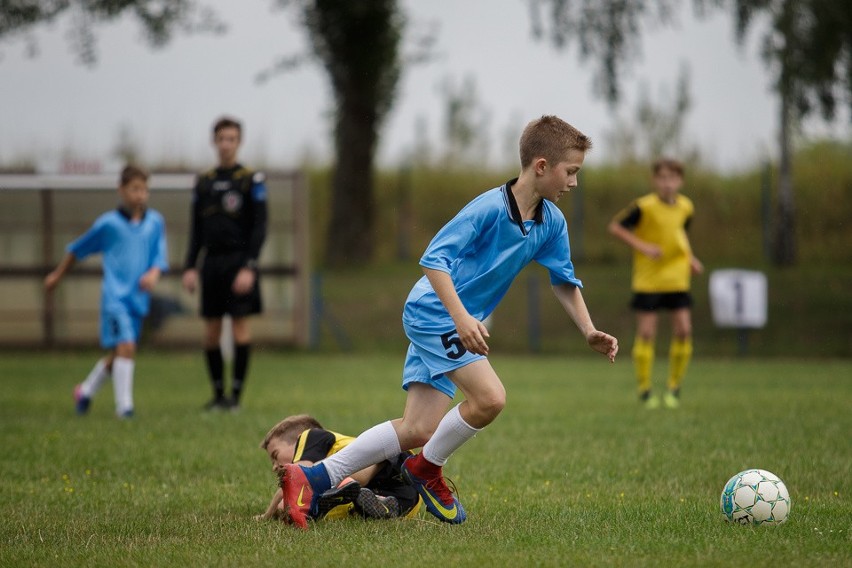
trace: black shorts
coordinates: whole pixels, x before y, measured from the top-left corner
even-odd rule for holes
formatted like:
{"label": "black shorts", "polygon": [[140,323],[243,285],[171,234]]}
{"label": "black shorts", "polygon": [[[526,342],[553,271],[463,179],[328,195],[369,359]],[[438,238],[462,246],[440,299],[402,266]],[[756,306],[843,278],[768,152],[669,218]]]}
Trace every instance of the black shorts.
{"label": "black shorts", "polygon": [[405,481],[401,472],[402,463],[413,454],[409,452],[401,452],[396,459],[383,462],[382,466],[366,487],[378,495],[389,497],[395,497],[399,503],[401,516],[405,516],[419,502],[419,495],[416,489]]}
{"label": "black shorts", "polygon": [[661,309],[674,310],[692,307],[692,298],[690,292],[669,292],[667,293],[634,293],[630,306],[637,311],[649,312]]}
{"label": "black shorts", "polygon": [[201,272],[201,315],[205,318],[219,318],[228,313],[234,318],[238,318],[261,313],[262,307],[260,292],[259,276],[256,272],[255,287],[246,295],[235,295],[232,289],[233,282],[239,270],[245,266],[245,254],[241,252],[234,253],[209,255],[205,257]]}

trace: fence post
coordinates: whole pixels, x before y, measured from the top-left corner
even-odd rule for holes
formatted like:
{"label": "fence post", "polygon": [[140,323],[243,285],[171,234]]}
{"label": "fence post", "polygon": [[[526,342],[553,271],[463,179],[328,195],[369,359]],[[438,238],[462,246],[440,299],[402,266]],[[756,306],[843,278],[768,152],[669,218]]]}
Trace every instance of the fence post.
{"label": "fence post", "polygon": [[767,260],[772,258],[772,219],[771,196],[771,166],[768,161],[764,163],[761,175],[761,211],[763,239],[763,248],[764,256]]}
{"label": "fence post", "polygon": [[[54,262],[53,246],[54,234],[53,190],[43,188],[40,192],[42,232],[42,265],[44,270],[49,270]],[[43,334],[43,343],[45,347],[52,347],[55,342],[55,305],[54,292],[45,290],[43,294],[43,312],[42,316]]]}

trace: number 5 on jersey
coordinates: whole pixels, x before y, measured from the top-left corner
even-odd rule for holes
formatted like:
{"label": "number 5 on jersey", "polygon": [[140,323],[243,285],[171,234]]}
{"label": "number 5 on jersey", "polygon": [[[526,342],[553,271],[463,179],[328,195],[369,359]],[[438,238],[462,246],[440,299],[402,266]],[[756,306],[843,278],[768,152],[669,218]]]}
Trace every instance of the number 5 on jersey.
{"label": "number 5 on jersey", "polygon": [[456,330],[455,329],[440,336],[448,357],[451,359],[456,360],[463,356],[467,352],[460,339]]}

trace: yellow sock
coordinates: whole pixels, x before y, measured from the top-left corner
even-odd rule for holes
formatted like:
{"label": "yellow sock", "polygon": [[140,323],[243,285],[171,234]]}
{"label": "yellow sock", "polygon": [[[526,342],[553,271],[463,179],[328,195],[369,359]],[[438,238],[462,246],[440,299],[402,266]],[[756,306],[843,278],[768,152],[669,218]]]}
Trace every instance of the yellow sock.
{"label": "yellow sock", "polygon": [[678,390],[681,385],[693,352],[692,337],[684,339],[680,339],[674,338],[671,343],[669,356],[670,362],[669,376],[667,385],[669,390],[674,391]]}
{"label": "yellow sock", "polygon": [[639,393],[642,393],[651,390],[651,377],[655,353],[654,346],[654,342],[645,340],[636,336],[632,351],[632,355]]}

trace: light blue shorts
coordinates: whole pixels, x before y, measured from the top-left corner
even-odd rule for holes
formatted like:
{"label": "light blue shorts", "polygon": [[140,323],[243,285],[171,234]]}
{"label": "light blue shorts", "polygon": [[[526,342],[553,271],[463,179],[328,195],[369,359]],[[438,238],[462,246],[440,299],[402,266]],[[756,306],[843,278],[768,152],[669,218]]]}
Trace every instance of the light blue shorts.
{"label": "light blue shorts", "polygon": [[408,348],[403,373],[402,389],[407,390],[412,383],[423,383],[447,395],[452,399],[455,395],[457,389],[454,383],[444,374],[486,357],[467,351],[463,346],[455,330],[444,334],[421,331],[404,324],[405,332],[411,342]]}
{"label": "light blue shorts", "polygon": [[133,342],[138,342],[141,330],[143,318],[132,314],[122,303],[112,303],[101,308],[100,339],[101,346],[106,349],[111,349],[122,343]]}

